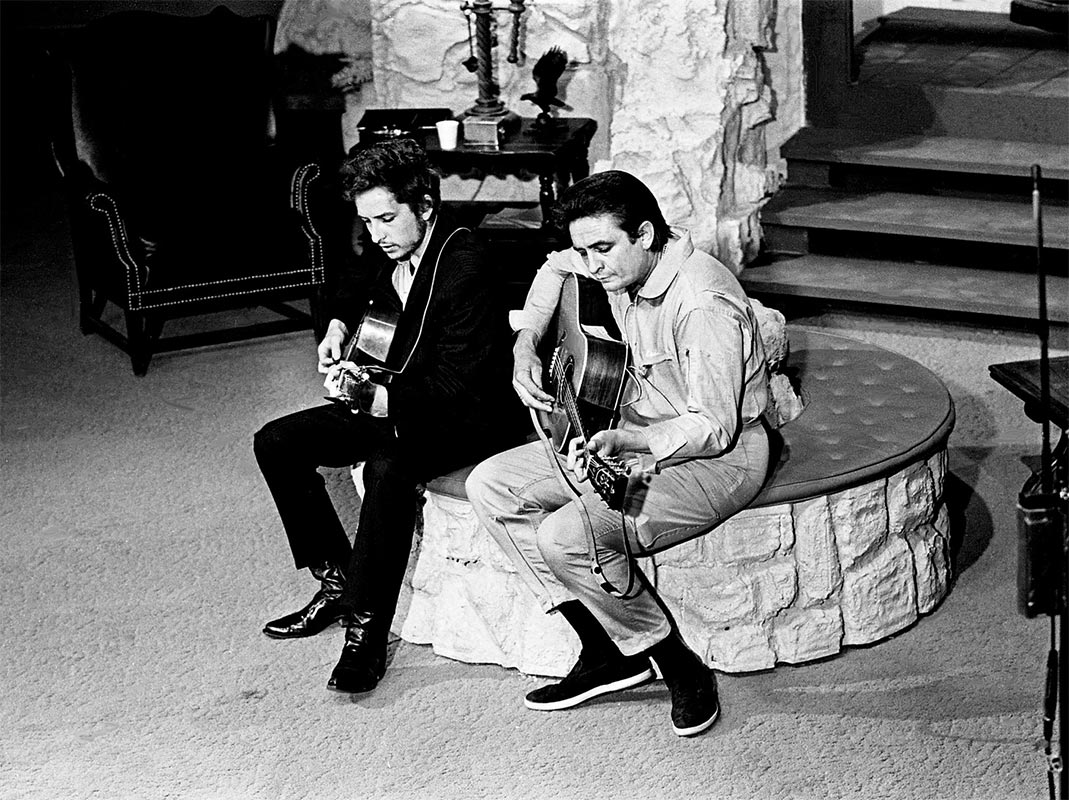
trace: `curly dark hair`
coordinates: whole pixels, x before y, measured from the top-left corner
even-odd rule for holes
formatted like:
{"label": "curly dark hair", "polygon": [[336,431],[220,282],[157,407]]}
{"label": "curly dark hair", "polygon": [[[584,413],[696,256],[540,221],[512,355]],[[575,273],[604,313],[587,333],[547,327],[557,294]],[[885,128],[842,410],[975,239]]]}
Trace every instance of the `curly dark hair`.
{"label": "curly dark hair", "polygon": [[641,224],[647,221],[653,226],[654,237],[651,249],[657,251],[663,248],[670,237],[670,230],[657,201],[650,189],[638,178],[624,171],[612,170],[594,174],[575,183],[564,191],[553,210],[553,222],[566,233],[570,224],[581,217],[611,216],[623,231],[633,239],[637,238]]}
{"label": "curly dark hair", "polygon": [[351,202],[360,194],[375,188],[383,188],[391,192],[399,203],[407,204],[416,214],[422,209],[425,196],[431,196],[433,209],[437,211],[440,201],[440,177],[428,160],[425,150],[413,139],[394,139],[380,142],[361,148],[354,148],[339,169],[344,199]]}

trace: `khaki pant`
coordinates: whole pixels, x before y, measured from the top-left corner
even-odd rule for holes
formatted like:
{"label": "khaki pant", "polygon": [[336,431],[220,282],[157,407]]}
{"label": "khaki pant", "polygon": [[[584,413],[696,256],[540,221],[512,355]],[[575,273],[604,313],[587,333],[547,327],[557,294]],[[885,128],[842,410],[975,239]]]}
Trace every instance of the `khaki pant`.
{"label": "khaki pant", "polygon": [[[512,561],[547,613],[565,601],[578,598],[591,610],[625,656],[637,654],[666,638],[672,627],[654,588],[645,579],[635,598],[617,598],[602,589],[592,573],[587,530],[597,539],[599,559],[606,578],[619,590],[626,587],[627,563],[621,532],[621,512],[610,510],[587,481],[576,485],[570,472],[566,473],[579,493],[578,498],[564,483],[543,442],[534,442],[503,452],[479,464],[467,479],[467,495],[478,517]],[[706,533],[746,506],[759,492],[767,474],[769,447],[764,426],[745,427],[733,449],[715,458],[695,459],[669,466],[643,480],[632,480],[625,509],[630,546],[635,555],[649,555]]]}

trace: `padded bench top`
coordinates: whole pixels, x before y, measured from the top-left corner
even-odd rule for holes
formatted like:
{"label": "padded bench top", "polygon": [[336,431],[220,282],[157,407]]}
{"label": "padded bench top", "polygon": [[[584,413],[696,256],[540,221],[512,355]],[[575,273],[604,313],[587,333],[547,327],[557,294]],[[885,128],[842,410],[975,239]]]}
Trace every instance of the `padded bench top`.
{"label": "padded bench top", "polygon": [[909,464],[928,457],[944,447],[955,422],[954,402],[940,378],[914,360],[882,348],[838,335],[789,328],[790,353],[785,371],[799,387],[806,407],[802,414],[778,430],[784,445],[766,486],[750,506],[764,506],[818,497],[892,475]]}
{"label": "padded bench top", "polygon": [[[894,474],[909,464],[928,457],[944,446],[955,422],[953,399],[940,379],[917,362],[882,348],[839,335],[789,328],[790,353],[785,372],[797,383],[806,406],[802,414],[775,432],[783,439],[779,460],[753,506],[765,506],[807,499],[843,490]],[[464,500],[464,481],[474,464],[431,481],[428,490]]]}

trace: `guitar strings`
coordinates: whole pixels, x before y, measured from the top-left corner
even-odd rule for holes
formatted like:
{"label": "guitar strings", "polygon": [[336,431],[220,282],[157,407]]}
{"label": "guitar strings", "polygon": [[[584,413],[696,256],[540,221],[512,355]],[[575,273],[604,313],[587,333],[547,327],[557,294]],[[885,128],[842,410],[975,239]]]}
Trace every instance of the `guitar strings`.
{"label": "guitar strings", "polygon": [[[578,506],[584,518],[584,526],[589,544],[590,571],[598,580],[603,591],[620,599],[630,599],[638,595],[641,587],[632,594],[636,584],[636,571],[627,528],[627,519],[623,504],[620,509],[620,532],[622,537],[627,578],[626,588],[622,591],[618,590],[605,574],[598,553],[598,544],[593,532],[593,526],[588,509],[580,502]],[[558,348],[553,354],[550,369],[557,391],[558,399],[564,407],[570,422],[585,444],[586,438],[573,387],[567,379],[567,374]],[[543,442],[548,456],[555,465],[561,479],[577,498],[581,498],[581,493],[570,480],[537,420],[533,409],[529,409],[535,428]]]}

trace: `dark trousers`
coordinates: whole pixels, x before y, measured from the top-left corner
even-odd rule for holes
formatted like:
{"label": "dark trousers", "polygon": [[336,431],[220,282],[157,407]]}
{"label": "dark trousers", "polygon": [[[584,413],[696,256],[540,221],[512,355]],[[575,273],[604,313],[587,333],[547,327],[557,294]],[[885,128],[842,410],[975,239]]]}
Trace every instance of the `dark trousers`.
{"label": "dark trousers", "polygon": [[[346,578],[342,604],[360,612],[375,612],[387,627],[393,615],[408,562],[417,510],[416,486],[424,479],[402,454],[390,423],[331,404],[305,410],[271,421],[254,435],[254,450],[259,466],[275,501],[298,569],[329,560],[343,567]],[[365,488],[357,532],[351,547],[317,467],[346,467],[361,461],[365,462],[363,473]]]}

